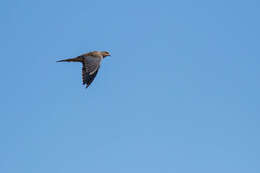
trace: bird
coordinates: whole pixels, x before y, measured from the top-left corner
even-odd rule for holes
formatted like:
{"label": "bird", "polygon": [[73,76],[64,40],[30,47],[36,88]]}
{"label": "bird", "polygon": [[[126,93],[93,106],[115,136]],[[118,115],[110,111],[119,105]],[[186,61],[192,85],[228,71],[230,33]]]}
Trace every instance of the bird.
{"label": "bird", "polygon": [[107,51],[93,51],[81,55],[74,58],[65,59],[56,61],[57,62],[81,62],[82,64],[82,77],[83,85],[86,85],[86,88],[88,88],[95,78],[99,70],[101,63],[101,62],[105,57],[110,56],[111,56],[109,52]]}

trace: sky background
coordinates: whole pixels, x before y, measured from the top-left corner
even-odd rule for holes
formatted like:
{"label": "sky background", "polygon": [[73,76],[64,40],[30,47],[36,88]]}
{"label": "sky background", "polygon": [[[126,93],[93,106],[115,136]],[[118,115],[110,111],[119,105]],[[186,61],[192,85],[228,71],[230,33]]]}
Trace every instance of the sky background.
{"label": "sky background", "polygon": [[[226,0],[210,1],[206,0],[148,1],[96,0],[64,1],[2,0],[0,4],[0,42],[1,54],[0,75],[1,79],[0,92],[0,173],[7,173],[115,173],[205,173],[260,173],[260,100],[259,83],[260,69],[260,22],[260,2],[256,0]],[[81,80],[81,65],[77,63],[56,63],[56,60],[73,57],[94,50],[108,50],[113,56],[105,59],[95,80],[89,88],[85,90]]]}

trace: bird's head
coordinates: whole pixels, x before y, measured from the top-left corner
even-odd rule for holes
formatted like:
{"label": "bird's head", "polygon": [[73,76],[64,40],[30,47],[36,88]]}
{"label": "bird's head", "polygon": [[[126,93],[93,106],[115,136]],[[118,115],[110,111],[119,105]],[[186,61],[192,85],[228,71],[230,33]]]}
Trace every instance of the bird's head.
{"label": "bird's head", "polygon": [[101,51],[101,53],[103,57],[104,58],[108,56],[111,56],[109,52],[105,51]]}

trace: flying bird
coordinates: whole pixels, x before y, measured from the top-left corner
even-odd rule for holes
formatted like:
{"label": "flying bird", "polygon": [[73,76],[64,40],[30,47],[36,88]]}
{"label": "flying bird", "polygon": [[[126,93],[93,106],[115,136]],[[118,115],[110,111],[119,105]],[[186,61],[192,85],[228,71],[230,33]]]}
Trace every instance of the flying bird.
{"label": "flying bird", "polygon": [[83,85],[87,85],[86,86],[87,89],[93,81],[97,74],[100,67],[101,62],[105,57],[110,56],[111,56],[109,52],[105,51],[91,51],[93,52],[86,53],[81,55],[74,58],[67,59],[56,61],[59,62],[81,62],[82,64],[82,75]]}

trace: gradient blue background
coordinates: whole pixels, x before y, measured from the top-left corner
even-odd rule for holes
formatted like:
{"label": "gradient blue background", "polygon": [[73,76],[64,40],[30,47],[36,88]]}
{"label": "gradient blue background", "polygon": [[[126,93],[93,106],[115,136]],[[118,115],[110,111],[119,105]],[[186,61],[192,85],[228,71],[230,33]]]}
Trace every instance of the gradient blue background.
{"label": "gradient blue background", "polygon": [[[192,173],[260,173],[260,126],[260,94],[259,90],[260,38],[260,2],[256,0],[228,0],[210,1],[206,0],[150,1],[112,1],[60,1],[6,0],[0,2],[0,16],[1,24],[0,31],[1,63],[0,73],[1,77],[0,94],[0,173],[7,173],[87,173]],[[111,52],[112,56],[104,60],[96,80],[87,90],[81,84],[81,65],[76,63],[55,63],[56,60],[73,57],[92,50],[106,50]]]}

